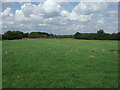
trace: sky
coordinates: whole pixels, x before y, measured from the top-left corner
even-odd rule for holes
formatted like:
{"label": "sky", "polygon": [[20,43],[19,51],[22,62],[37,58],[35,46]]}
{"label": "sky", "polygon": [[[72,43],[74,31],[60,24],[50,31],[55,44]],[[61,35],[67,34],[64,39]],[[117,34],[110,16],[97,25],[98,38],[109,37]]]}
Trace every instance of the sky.
{"label": "sky", "polygon": [[2,27],[2,33],[3,33],[9,30],[18,30],[26,33],[33,32],[46,32],[55,34],[60,35],[68,35],[73,34],[77,32],[84,33],[95,33],[99,30],[102,29],[107,33],[113,33],[118,32],[118,3],[116,2],[72,2],[55,2],[52,0],[47,0],[43,2],[3,2],[2,5],[2,9],[0,12],[0,16],[2,17],[2,21],[0,21],[0,27]]}

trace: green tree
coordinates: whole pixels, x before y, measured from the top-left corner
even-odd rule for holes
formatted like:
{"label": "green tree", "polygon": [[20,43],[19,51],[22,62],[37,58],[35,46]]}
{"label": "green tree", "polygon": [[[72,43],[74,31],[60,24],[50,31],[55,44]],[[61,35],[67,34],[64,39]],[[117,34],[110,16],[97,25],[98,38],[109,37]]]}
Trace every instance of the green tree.
{"label": "green tree", "polygon": [[11,40],[16,39],[22,39],[24,37],[24,33],[20,31],[7,31],[5,34],[4,32],[3,39]]}
{"label": "green tree", "polygon": [[97,34],[101,34],[105,33],[104,30],[100,29],[102,30],[97,31]]}
{"label": "green tree", "polygon": [[101,40],[105,40],[105,34],[104,30],[100,30],[98,31],[97,32],[96,39]]}
{"label": "green tree", "polygon": [[80,39],[80,37],[81,33],[77,32],[74,34],[74,38],[76,39]]}

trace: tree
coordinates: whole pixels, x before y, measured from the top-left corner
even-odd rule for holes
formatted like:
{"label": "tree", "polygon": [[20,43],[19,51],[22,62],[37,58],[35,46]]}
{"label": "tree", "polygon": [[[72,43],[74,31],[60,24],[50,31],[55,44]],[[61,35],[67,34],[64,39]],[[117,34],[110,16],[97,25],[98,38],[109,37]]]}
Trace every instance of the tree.
{"label": "tree", "polygon": [[96,39],[101,40],[105,40],[105,34],[104,30],[100,30],[98,31],[97,32]]}
{"label": "tree", "polygon": [[2,40],[2,34],[0,34],[0,40]]}
{"label": "tree", "polygon": [[20,31],[7,31],[5,34],[4,32],[3,39],[11,40],[16,39],[22,39],[24,37],[24,33]]}
{"label": "tree", "polygon": [[29,34],[30,33],[24,33],[24,38],[28,38]]}
{"label": "tree", "polygon": [[74,38],[76,39],[80,39],[80,37],[81,33],[77,32],[74,34]]}
{"label": "tree", "polygon": [[44,32],[32,32],[27,36],[30,38],[38,38],[45,37],[49,37],[50,35],[48,33]]}
{"label": "tree", "polygon": [[100,29],[102,30],[97,31],[97,34],[101,34],[105,33],[104,30]]}

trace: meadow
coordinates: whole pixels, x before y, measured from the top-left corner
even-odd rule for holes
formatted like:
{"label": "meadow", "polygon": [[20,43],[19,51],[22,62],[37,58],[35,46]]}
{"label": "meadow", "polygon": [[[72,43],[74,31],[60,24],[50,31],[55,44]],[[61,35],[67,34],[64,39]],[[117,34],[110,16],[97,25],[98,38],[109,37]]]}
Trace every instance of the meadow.
{"label": "meadow", "polygon": [[2,43],[2,70],[3,68],[2,75],[2,87],[5,88],[117,88],[118,86],[118,41],[100,40],[86,40],[66,39],[24,39],[20,40],[3,40]]}

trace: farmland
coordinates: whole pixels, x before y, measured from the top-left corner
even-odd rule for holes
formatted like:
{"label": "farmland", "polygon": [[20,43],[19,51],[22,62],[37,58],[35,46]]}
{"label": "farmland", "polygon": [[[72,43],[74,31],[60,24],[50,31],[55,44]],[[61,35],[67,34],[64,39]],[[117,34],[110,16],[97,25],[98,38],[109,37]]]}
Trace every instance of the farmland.
{"label": "farmland", "polygon": [[118,86],[118,41],[100,40],[87,40],[65,39],[23,39],[21,40],[3,40],[2,45],[3,45],[2,56],[2,66],[3,70],[2,74],[3,74],[2,78],[3,88],[65,88],[117,88]]}

